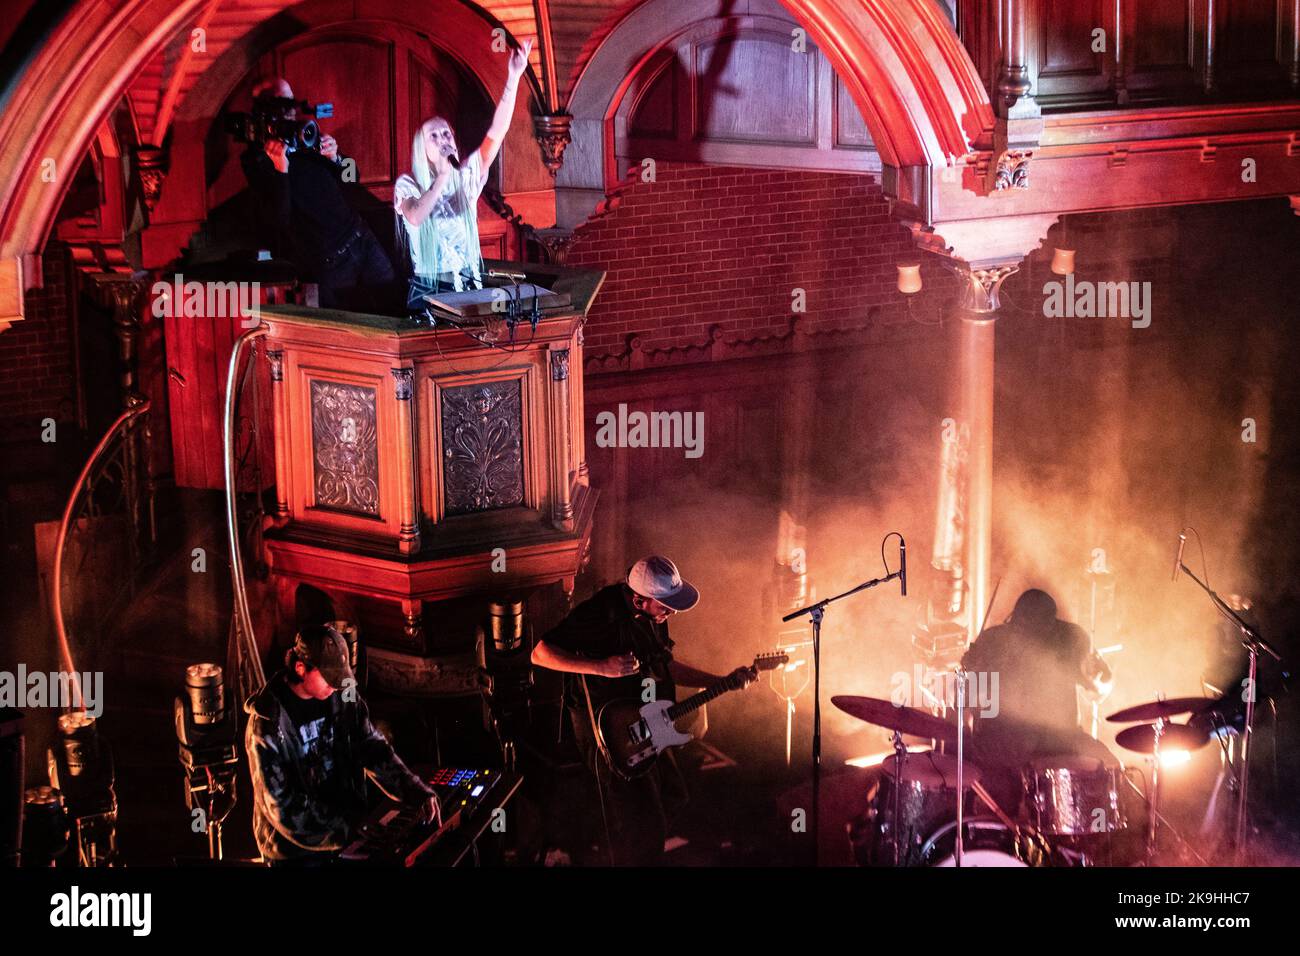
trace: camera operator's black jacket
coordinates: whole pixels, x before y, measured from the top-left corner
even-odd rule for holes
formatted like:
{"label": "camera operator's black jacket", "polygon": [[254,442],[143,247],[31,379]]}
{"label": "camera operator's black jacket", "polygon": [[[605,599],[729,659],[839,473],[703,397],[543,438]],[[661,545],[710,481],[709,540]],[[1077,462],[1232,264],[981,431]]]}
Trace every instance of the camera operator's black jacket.
{"label": "camera operator's black jacket", "polygon": [[318,274],[325,268],[328,258],[342,248],[363,224],[359,214],[348,204],[342,188],[342,166],[311,150],[299,149],[289,155],[289,173],[279,173],[261,146],[252,146],[241,155],[241,165],[257,202],[256,214],[265,235],[273,241],[275,254],[292,258],[299,267]]}
{"label": "camera operator's black jacket", "polygon": [[277,861],[300,859],[318,854],[335,853],[345,848],[367,811],[366,775],[393,799],[417,803],[434,793],[405,766],[385,737],[371,724],[365,703],[358,694],[354,701],[345,701],[340,691],[328,698],[324,725],[319,736],[329,741],[333,767],[326,792],[308,782],[314,778],[312,761],[317,759],[303,743],[278,693],[291,693],[282,670],[246,702],[244,708],[249,717],[245,737],[253,790],[253,823],[255,839],[264,859]]}

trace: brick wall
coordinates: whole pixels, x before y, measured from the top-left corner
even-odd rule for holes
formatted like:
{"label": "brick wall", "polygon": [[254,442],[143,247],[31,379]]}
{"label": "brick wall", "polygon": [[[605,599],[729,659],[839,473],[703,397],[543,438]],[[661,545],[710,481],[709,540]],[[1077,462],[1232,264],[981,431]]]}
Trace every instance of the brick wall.
{"label": "brick wall", "polygon": [[44,256],[44,288],[26,293],[25,318],[0,335],[0,443],[29,436],[39,430],[41,418],[51,417],[60,422],[70,422],[75,416],[74,365],[69,313],[69,295],[67,261],[60,248],[50,248]]}
{"label": "brick wall", "polygon": [[585,340],[589,356],[624,352],[629,335],[640,334],[644,347],[655,348],[704,341],[709,326],[717,324],[727,337],[752,337],[785,331],[791,314],[794,288],[806,291],[806,312],[799,318],[811,330],[906,319],[905,299],[896,289],[896,262],[917,256],[906,228],[889,219],[887,203],[879,186],[864,176],[810,172],[660,163],[655,183],[638,182],[626,190],[612,213],[585,226],[569,251],[568,265],[606,269],[608,277],[589,317]]}

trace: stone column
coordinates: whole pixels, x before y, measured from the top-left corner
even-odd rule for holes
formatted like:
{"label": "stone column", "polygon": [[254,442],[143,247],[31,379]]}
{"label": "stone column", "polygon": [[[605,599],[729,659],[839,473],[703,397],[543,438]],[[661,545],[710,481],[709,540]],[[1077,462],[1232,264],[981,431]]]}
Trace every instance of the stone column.
{"label": "stone column", "polygon": [[1017,264],[1007,263],[976,267],[957,260],[951,267],[962,281],[963,292],[956,311],[959,324],[959,407],[963,422],[969,427],[969,445],[965,478],[966,488],[965,570],[969,600],[968,634],[973,640],[982,624],[990,593],[993,478],[994,366],[994,334],[1000,287],[1004,280],[1019,269]]}

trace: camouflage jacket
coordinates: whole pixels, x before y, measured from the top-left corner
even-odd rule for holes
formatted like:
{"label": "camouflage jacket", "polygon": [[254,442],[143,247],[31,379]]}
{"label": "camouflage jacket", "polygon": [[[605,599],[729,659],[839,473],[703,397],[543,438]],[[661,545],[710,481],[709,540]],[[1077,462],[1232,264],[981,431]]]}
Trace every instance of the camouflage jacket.
{"label": "camouflage jacket", "polygon": [[253,790],[253,821],[255,840],[265,860],[298,859],[318,853],[335,853],[346,847],[367,811],[366,776],[393,799],[417,803],[433,793],[399,758],[388,741],[371,723],[364,700],[344,701],[340,692],[327,699],[324,719],[298,729],[277,695],[277,681],[284,692],[284,671],[280,671],[244,703],[248,719],[245,738]]}

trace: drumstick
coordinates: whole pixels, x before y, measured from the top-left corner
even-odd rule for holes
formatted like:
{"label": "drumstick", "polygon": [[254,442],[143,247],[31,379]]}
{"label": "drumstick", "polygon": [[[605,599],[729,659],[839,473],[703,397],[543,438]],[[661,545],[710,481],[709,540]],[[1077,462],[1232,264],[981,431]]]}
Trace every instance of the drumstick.
{"label": "drumstick", "polygon": [[979,798],[985,803],[1005,826],[1014,831],[1018,829],[1016,824],[1004,812],[980,782],[976,780],[971,783],[971,787]]}

